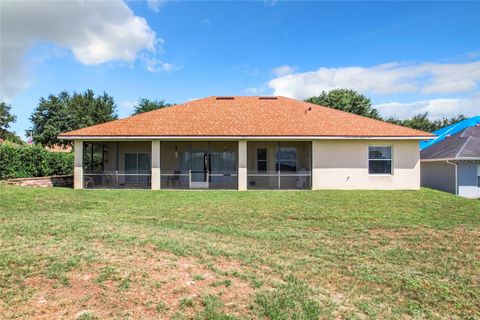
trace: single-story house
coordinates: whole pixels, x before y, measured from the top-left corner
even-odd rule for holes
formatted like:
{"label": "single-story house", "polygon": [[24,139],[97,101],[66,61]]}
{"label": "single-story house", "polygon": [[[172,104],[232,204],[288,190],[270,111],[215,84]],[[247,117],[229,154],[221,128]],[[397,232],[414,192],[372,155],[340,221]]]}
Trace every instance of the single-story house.
{"label": "single-story house", "polygon": [[420,189],[420,161],[419,140],[433,138],[431,134],[348,113],[333,109],[279,96],[257,97],[223,96],[213,96],[61,134],[59,138],[74,140],[75,160],[75,188],[223,189]]}
{"label": "single-story house", "polygon": [[421,182],[422,186],[433,188],[453,193],[465,197],[480,198],[480,123],[473,126],[468,127],[426,148],[421,151]]}

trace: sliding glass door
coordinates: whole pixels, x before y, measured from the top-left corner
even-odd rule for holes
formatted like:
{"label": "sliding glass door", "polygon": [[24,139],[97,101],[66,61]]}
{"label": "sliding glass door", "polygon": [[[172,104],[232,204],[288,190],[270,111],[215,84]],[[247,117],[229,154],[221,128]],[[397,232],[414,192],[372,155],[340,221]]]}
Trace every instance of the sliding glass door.
{"label": "sliding glass door", "polygon": [[150,153],[125,153],[125,182],[133,184],[144,184],[149,182],[151,166],[150,163],[151,160]]}

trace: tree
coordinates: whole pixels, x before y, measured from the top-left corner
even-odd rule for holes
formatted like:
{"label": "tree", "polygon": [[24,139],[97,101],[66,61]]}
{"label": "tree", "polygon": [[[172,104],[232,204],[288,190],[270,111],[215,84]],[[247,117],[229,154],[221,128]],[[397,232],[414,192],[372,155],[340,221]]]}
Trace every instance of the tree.
{"label": "tree", "polygon": [[375,119],[381,119],[379,112],[374,108],[371,107],[371,101],[370,99],[354,90],[348,89],[335,89],[328,92],[324,91],[318,96],[311,97],[305,100],[306,102],[329,107],[363,116]]}
{"label": "tree", "polygon": [[384,120],[376,109],[371,107],[371,100],[365,96],[351,89],[335,89],[328,92],[324,91],[318,96],[311,97],[305,100],[307,102],[319,105],[325,106],[371,118],[386,121],[395,124],[427,132],[432,132],[453,124],[466,119],[462,114],[451,118],[444,118],[437,120],[430,120],[428,117],[428,113],[419,114],[415,115],[411,118],[402,120],[391,117]]}
{"label": "tree", "polygon": [[68,145],[72,142],[56,139],[60,133],[74,130],[117,119],[116,108],[113,98],[104,92],[102,95],[96,96],[92,90],[88,90],[83,93],[78,93],[74,92],[72,96],[68,92],[64,91],[56,95],[49,95],[46,99],[42,97],[30,118],[33,125],[31,129],[27,131],[27,135],[32,135],[34,142],[45,146],[62,145]]}
{"label": "tree", "polygon": [[10,124],[15,122],[16,120],[16,116],[11,114],[10,112],[11,108],[11,105],[4,103],[6,102],[1,102],[0,105],[0,139],[7,140],[9,140],[16,143],[22,143],[21,139],[12,132],[8,130],[10,128]]}
{"label": "tree", "polygon": [[166,104],[164,100],[151,100],[143,98],[139,99],[138,103],[134,108],[134,112],[131,114],[134,115],[140,114],[142,113],[151,111],[166,107],[172,106],[172,104],[167,103]]}
{"label": "tree", "polygon": [[465,116],[461,115],[455,117],[449,118],[444,118],[437,120],[430,120],[428,117],[428,112],[424,112],[426,113],[414,115],[412,118],[408,119],[401,120],[391,117],[385,120],[388,122],[407,127],[427,132],[432,132],[448,126],[458,122],[466,119]]}

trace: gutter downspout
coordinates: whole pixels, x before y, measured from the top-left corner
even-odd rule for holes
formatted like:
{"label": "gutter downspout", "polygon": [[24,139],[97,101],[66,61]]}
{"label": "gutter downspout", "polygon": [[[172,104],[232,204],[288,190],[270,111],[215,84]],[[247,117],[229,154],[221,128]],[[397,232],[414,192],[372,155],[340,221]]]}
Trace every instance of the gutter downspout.
{"label": "gutter downspout", "polygon": [[446,163],[451,165],[455,166],[455,195],[458,195],[458,165],[455,163],[449,161],[451,160],[447,160]]}

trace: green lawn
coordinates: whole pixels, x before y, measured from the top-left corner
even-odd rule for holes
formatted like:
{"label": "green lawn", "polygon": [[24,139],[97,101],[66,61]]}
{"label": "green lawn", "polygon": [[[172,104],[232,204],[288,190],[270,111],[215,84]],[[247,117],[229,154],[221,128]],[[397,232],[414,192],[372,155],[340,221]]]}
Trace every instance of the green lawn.
{"label": "green lawn", "polygon": [[45,189],[12,187],[0,184],[0,314],[7,318],[70,318],[87,319],[106,318],[244,319],[387,318],[480,318],[480,201],[463,199],[452,195],[426,189],[419,191],[346,191],[250,192],[210,191],[206,192],[126,190],[76,191],[64,188]]}

